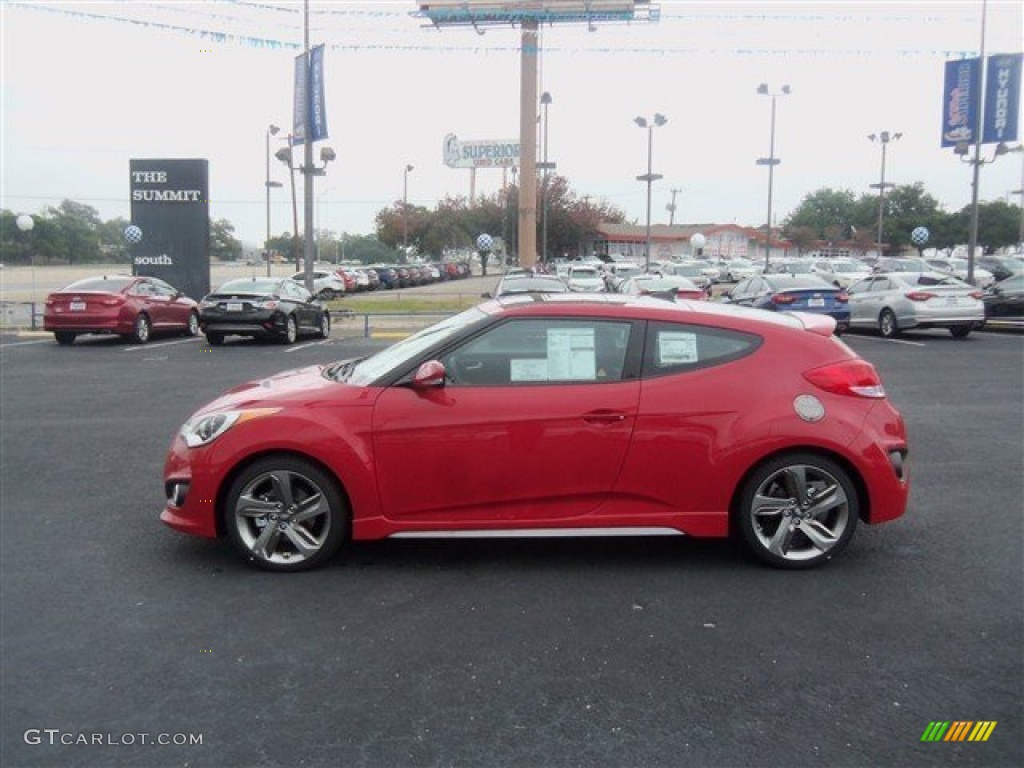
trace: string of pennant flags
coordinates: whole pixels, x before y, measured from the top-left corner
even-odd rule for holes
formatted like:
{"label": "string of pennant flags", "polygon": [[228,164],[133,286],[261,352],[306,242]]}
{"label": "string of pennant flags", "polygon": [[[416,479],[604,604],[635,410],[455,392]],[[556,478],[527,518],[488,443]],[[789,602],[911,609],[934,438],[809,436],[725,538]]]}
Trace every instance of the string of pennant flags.
{"label": "string of pennant flags", "polygon": [[[165,20],[87,10],[81,6],[14,2],[9,7],[62,15],[77,19],[125,24],[138,27],[194,36],[217,43],[241,45],[262,49],[301,50],[301,24],[290,25],[296,32],[296,40],[175,23]],[[571,45],[545,44],[545,55],[580,54],[638,55],[655,56],[725,55],[747,57],[787,56],[796,54],[808,57],[871,57],[879,55],[880,50],[866,48],[754,47],[717,45],[705,43],[698,45],[641,46],[621,45]],[[391,42],[323,42],[329,50],[354,52],[387,51],[486,55],[520,51],[521,45],[492,43],[482,46],[475,38],[473,44],[440,43],[429,43]],[[784,21],[816,22],[861,21],[866,17],[778,14],[718,14],[702,15],[694,18],[745,22]],[[906,47],[884,51],[887,55],[902,57],[930,56],[950,59],[977,56],[976,49],[936,49]],[[410,16],[405,12],[382,10],[377,11],[335,8],[315,12],[342,17],[394,18]],[[221,5],[272,12],[300,12],[296,9],[244,0],[222,0]],[[239,24],[254,24],[253,20],[216,13],[198,12],[190,5],[190,15]],[[144,8],[161,13],[171,11],[179,13],[183,10],[156,3],[133,3],[124,7]],[[939,17],[914,18],[894,15],[885,21],[940,21]],[[357,33],[365,37],[366,28],[334,31]],[[404,33],[409,30],[393,28],[377,33]],[[316,29],[321,35],[330,29],[322,26]],[[274,21],[275,28],[280,29],[282,23]]]}

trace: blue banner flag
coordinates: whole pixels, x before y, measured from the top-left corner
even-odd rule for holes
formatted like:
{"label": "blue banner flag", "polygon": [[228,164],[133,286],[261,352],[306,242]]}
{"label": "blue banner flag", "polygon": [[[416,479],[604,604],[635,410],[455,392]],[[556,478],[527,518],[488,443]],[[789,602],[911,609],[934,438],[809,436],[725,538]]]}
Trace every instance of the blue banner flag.
{"label": "blue banner flag", "polygon": [[964,143],[973,143],[975,139],[980,97],[980,79],[981,73],[980,60],[976,58],[946,62],[942,109],[943,121],[941,147],[949,147]]}
{"label": "blue banner flag", "polygon": [[308,130],[312,142],[328,138],[324,92],[324,73],[323,69],[324,45],[320,45],[311,49],[309,59],[303,53],[295,58],[293,122],[293,145],[303,145]]}
{"label": "blue banner flag", "polygon": [[983,136],[983,143],[999,143],[1016,141],[1018,137],[1018,121],[1020,106],[1022,54],[1000,54],[988,57],[986,76],[985,114]]}

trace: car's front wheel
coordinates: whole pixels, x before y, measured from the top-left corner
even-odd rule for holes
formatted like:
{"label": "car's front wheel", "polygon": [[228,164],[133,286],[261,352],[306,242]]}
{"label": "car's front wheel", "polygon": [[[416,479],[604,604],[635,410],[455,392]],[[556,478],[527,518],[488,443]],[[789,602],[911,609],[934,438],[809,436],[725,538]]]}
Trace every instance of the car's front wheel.
{"label": "car's front wheel", "polygon": [[791,454],[778,457],[761,466],[745,481],[739,500],[737,522],[747,544],[756,556],[773,566],[792,569],[814,567],[832,558],[847,546],[856,528],[859,512],[859,497],[848,472],[832,460],[812,454]]}
{"label": "car's front wheel", "polygon": [[324,339],[328,339],[330,337],[331,325],[331,321],[330,314],[326,311],[322,314],[319,326],[319,336]]}
{"label": "car's front wheel", "polygon": [[268,456],[247,467],[231,485],[223,512],[228,537],[236,550],[258,567],[274,571],[297,571],[316,567],[335,555],[346,538],[348,509],[339,485],[332,476],[306,460],[289,456]]}
{"label": "car's front wheel", "polygon": [[200,330],[200,326],[198,313],[194,312],[190,312],[186,328],[186,336],[194,337],[198,335]]}

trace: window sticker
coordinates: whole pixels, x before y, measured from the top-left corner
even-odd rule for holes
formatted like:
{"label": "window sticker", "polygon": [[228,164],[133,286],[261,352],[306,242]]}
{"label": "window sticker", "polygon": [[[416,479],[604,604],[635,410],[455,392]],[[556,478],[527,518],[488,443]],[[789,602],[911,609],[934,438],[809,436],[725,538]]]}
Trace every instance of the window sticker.
{"label": "window sticker", "polygon": [[510,362],[510,380],[514,382],[548,381],[549,377],[549,370],[548,359],[512,359]]}
{"label": "window sticker", "polygon": [[595,335],[593,327],[581,327],[579,328],[552,328],[548,330],[547,341],[548,363],[548,374],[551,381],[581,380],[596,380],[596,366]]}
{"label": "window sticker", "polygon": [[679,332],[662,332],[658,334],[657,365],[662,366],[698,363],[697,337],[695,333]]}

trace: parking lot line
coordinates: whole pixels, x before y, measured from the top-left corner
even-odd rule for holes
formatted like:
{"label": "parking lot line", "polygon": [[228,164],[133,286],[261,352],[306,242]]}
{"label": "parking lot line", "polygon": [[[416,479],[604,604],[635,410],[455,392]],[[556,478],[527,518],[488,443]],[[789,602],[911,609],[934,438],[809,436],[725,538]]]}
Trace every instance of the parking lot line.
{"label": "parking lot line", "polygon": [[288,352],[293,352],[304,349],[328,343],[331,339],[323,339],[317,341],[295,346],[291,346],[284,351]]}
{"label": "parking lot line", "polygon": [[889,343],[901,344],[922,347],[926,346],[926,344],[922,342],[918,342],[901,339],[888,339],[877,337],[857,335],[856,338],[860,339],[862,338],[868,340]]}
{"label": "parking lot line", "polygon": [[198,336],[179,340],[153,343],[154,344],[136,345],[130,346],[123,349],[120,351],[127,352],[131,352],[181,344],[194,342],[200,340]]}

